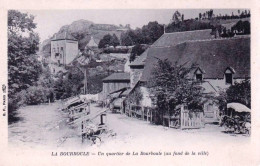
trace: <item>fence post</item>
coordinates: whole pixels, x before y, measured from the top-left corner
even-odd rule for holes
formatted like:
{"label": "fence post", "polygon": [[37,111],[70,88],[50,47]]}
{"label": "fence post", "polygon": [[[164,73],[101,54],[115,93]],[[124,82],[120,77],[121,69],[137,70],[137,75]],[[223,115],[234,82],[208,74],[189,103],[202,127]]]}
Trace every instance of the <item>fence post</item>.
{"label": "fence post", "polygon": [[82,137],[82,143],[84,143],[84,121],[82,121],[82,126],[81,124],[82,130],[82,135],[81,133]]}
{"label": "fence post", "polygon": [[146,116],[146,120],[148,123],[148,112],[150,111],[148,107],[147,109]]}
{"label": "fence post", "polygon": [[142,118],[144,121],[144,107],[142,105],[141,109],[142,107]]}
{"label": "fence post", "polygon": [[150,114],[151,118],[150,116],[150,121],[152,124],[152,119],[153,111],[151,109],[151,116]]}
{"label": "fence post", "polygon": [[168,126],[170,127],[170,116],[169,114]]}
{"label": "fence post", "polygon": [[181,107],[181,129],[183,129],[184,125],[184,117],[183,108],[183,104]]}

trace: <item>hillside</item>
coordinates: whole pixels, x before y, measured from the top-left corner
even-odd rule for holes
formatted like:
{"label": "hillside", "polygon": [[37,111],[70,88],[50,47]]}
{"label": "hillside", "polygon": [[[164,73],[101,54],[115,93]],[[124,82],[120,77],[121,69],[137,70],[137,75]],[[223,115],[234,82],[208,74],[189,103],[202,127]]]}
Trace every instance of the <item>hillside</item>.
{"label": "hillside", "polygon": [[52,37],[46,40],[42,42],[40,50],[43,52],[47,53],[50,52],[51,47],[50,46],[51,38],[52,38],[56,35],[55,34],[61,34],[65,32],[71,33],[73,37],[75,37],[79,42],[79,49],[84,49],[84,48],[89,41],[92,35],[94,39],[94,40],[98,42],[102,39],[104,35],[109,34],[114,34],[119,38],[120,38],[121,32],[117,31],[117,30],[119,27],[115,25],[107,24],[96,24],[90,21],[86,20],[80,20],[72,22],[70,25],[66,25],[62,26],[58,32],[54,34],[53,35]]}

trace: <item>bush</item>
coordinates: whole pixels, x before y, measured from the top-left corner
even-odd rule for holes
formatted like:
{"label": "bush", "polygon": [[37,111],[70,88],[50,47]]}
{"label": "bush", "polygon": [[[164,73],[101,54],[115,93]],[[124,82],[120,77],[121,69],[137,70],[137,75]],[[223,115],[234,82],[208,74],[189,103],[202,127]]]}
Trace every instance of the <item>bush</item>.
{"label": "bush", "polygon": [[43,88],[45,87],[37,86],[33,86],[29,88],[28,87],[27,92],[25,96],[26,97],[25,101],[26,99],[26,104],[31,105],[36,105],[42,103],[48,102],[48,100],[47,96],[49,96],[49,94],[48,89]]}
{"label": "bush", "polygon": [[250,80],[245,80],[239,83],[235,82],[235,84],[229,87],[226,91],[224,90],[220,90],[219,95],[217,96],[215,101],[221,111],[225,111],[226,109],[227,103],[235,102],[240,103],[245,105],[249,108],[251,108],[251,84]]}

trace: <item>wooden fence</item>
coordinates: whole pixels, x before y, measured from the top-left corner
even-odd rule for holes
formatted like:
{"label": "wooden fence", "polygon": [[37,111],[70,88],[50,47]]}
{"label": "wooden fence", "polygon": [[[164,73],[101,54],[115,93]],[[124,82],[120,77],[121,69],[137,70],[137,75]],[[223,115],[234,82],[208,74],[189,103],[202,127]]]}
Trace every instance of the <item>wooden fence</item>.
{"label": "wooden fence", "polygon": [[69,109],[69,118],[72,120],[76,119],[82,116],[90,114],[90,103],[82,103],[82,104],[72,107]]}
{"label": "wooden fence", "polygon": [[181,129],[191,129],[200,128],[204,127],[203,118],[204,118],[203,113],[204,112],[192,112],[184,108],[186,107],[182,106],[181,109]]}
{"label": "wooden fence", "polygon": [[[179,109],[180,113],[178,116],[174,116],[164,115],[163,118],[163,123],[164,125],[168,124],[168,126],[174,128],[189,129],[193,129],[200,128],[204,127],[204,116],[203,112],[195,112],[189,111],[186,107],[182,105],[183,106],[179,106],[178,110]],[[154,120],[153,119],[152,109],[148,107],[143,107],[135,105],[130,105],[126,110],[125,112],[128,116],[133,117],[135,117],[139,119],[150,121]]]}

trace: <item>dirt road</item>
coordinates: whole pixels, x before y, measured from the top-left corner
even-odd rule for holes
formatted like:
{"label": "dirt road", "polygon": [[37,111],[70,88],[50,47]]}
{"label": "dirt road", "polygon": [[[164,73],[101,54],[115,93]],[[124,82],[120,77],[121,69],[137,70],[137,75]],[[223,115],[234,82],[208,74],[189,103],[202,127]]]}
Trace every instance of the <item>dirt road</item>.
{"label": "dirt road", "polygon": [[[241,135],[235,135],[223,133],[224,129],[216,125],[206,125],[205,128],[190,130],[182,130],[153,125],[146,121],[128,117],[125,115],[108,113],[107,118],[107,124],[109,129],[116,133],[116,137],[107,138],[103,139],[100,147],[108,150],[118,148],[127,147],[129,148],[138,146],[151,147],[175,146],[185,146],[191,142],[198,143],[220,144],[224,142],[225,144],[232,143],[247,143],[251,138]],[[89,148],[90,144],[82,144],[80,134],[77,129],[69,127],[67,123],[68,118],[67,114],[58,109],[62,105],[59,103],[55,103],[50,105],[28,106],[23,108],[18,111],[18,115],[21,119],[19,122],[9,125],[9,144],[12,146],[25,146],[33,148],[42,148],[46,147],[53,148],[67,148],[72,149],[83,148]],[[92,113],[101,109],[103,109],[92,104],[91,109]],[[98,123],[99,119],[98,117],[94,122]]]}

